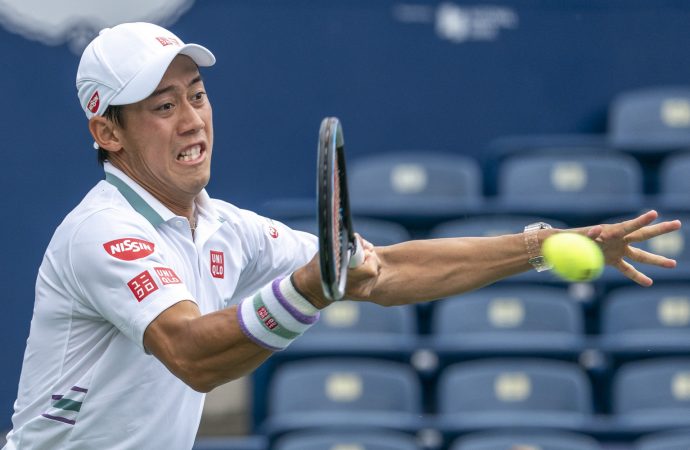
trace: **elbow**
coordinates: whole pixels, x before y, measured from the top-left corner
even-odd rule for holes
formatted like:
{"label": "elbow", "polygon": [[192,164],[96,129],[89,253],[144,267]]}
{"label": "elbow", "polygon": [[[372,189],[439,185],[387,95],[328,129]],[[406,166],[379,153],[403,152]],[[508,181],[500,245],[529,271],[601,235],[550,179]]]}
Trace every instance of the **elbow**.
{"label": "elbow", "polygon": [[196,361],[187,361],[185,362],[177,362],[175,370],[172,371],[174,375],[196,392],[207,393],[221,385],[240,377],[225,373],[221,373],[208,368]]}

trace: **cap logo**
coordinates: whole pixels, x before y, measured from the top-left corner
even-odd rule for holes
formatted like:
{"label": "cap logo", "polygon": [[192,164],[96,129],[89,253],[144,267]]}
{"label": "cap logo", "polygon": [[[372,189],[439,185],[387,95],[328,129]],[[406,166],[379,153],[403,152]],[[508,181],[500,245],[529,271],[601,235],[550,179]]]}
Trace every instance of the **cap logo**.
{"label": "cap logo", "polygon": [[96,91],[91,97],[87,104],[87,109],[93,113],[97,113],[98,110],[100,105],[100,100],[98,91]]}
{"label": "cap logo", "polygon": [[162,46],[174,45],[177,46],[181,46],[180,42],[177,39],[169,37],[155,37]]}

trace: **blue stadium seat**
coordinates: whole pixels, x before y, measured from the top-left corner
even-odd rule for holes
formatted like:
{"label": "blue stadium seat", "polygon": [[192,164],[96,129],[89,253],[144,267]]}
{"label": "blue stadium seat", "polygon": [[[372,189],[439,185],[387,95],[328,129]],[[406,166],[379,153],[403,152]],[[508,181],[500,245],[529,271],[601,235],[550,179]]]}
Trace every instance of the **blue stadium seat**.
{"label": "blue stadium seat", "polygon": [[610,146],[630,152],[648,153],[663,152],[690,147],[690,86],[658,86],[649,88],[631,90],[620,93],[612,102],[609,109],[608,129]]}
{"label": "blue stadium seat", "polygon": [[402,363],[371,358],[333,358],[304,359],[278,365],[272,376],[268,390],[269,413],[262,426],[264,432],[272,436],[288,432],[328,427],[360,427],[385,428],[402,431],[416,431],[421,424],[419,419],[422,412],[421,382],[411,366]]}
{"label": "blue stadium seat", "polygon": [[355,215],[362,215],[401,221],[430,219],[434,220],[447,219],[471,212],[476,212],[483,205],[481,169],[477,160],[462,155],[418,151],[414,152],[400,152],[363,156],[353,160],[348,169],[348,183],[351,199],[351,207]]}
{"label": "blue stadium seat", "polygon": [[626,363],[617,370],[612,380],[613,394],[612,426],[620,432],[632,435],[639,435],[690,426],[690,358],[686,357],[638,360]]}
{"label": "blue stadium seat", "polygon": [[[399,223],[391,221],[361,217],[353,217],[353,226],[356,232],[360,234],[367,240],[375,245],[384,246],[406,241],[411,239],[409,231]],[[294,229],[308,232],[314,234],[318,234],[318,227],[314,211],[314,216],[299,218],[286,219],[284,223]]]}
{"label": "blue stadium seat", "polygon": [[454,441],[448,450],[604,450],[598,441],[588,435],[570,432],[534,429],[527,432],[496,431],[471,433]]}
{"label": "blue stadium seat", "polygon": [[535,358],[494,358],[453,364],[442,371],[437,384],[437,406],[438,410],[436,426],[446,434],[504,428],[550,428],[577,431],[588,425],[593,411],[590,382],[584,370],[575,363],[563,361]]}
{"label": "blue stadium seat", "polygon": [[646,289],[635,286],[620,287],[612,290],[604,297],[601,312],[601,329],[599,348],[606,353],[626,359],[668,354],[687,354],[690,350],[690,282],[684,283],[658,283]]}
{"label": "blue stadium seat", "polygon": [[576,220],[590,224],[603,218],[637,211],[644,205],[642,169],[641,164],[630,155],[612,151],[590,152],[564,152],[536,151],[513,156],[503,161],[499,169],[498,188],[496,206],[508,213],[543,215],[560,219],[567,223],[577,225]]}
{"label": "blue stadium seat", "polygon": [[265,436],[255,435],[251,435],[247,436],[208,437],[206,437],[197,439],[192,450],[269,450],[269,444],[268,440]]}
{"label": "blue stadium seat", "polygon": [[408,360],[418,345],[416,315],[415,305],[405,305],[393,307],[384,307],[374,303],[343,300],[333,304],[322,311],[320,320],[285,351],[273,356],[281,359],[302,357],[311,355],[328,356],[338,355],[387,357]]}
{"label": "blue stadium seat", "polygon": [[414,436],[390,430],[364,430],[350,429],[342,431],[332,431],[322,430],[306,432],[293,432],[282,437],[275,442],[271,450],[394,450],[422,450],[417,444]]}
{"label": "blue stadium seat", "polygon": [[578,152],[599,152],[608,150],[608,139],[606,134],[589,134],[585,133],[563,134],[552,134],[538,133],[536,134],[514,135],[501,136],[490,141],[482,155],[484,159],[482,163],[486,194],[490,196],[496,195],[498,172],[503,160],[515,155],[534,151],[563,152],[567,153]]}
{"label": "blue stadium seat", "polygon": [[662,160],[658,169],[658,174],[659,186],[657,199],[659,207],[667,210],[686,211],[690,211],[690,179],[690,152],[681,152],[668,155]]}
{"label": "blue stadium seat", "polygon": [[585,330],[582,306],[569,296],[567,288],[526,283],[518,285],[499,285],[491,286],[453,298],[448,298],[434,304],[431,332],[431,347],[445,359],[454,359],[481,356],[506,356],[511,355],[564,357],[574,359],[586,348]]}
{"label": "blue stadium seat", "polygon": [[690,430],[687,429],[683,430],[676,430],[665,432],[654,433],[641,437],[634,442],[633,450],[686,450],[690,449]]}

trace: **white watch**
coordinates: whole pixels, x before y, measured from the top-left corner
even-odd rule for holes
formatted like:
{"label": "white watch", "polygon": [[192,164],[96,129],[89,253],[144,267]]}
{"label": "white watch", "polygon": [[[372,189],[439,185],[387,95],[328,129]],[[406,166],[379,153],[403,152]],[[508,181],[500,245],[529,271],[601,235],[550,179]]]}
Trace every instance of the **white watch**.
{"label": "white watch", "polygon": [[547,262],[541,251],[541,247],[539,243],[538,234],[539,230],[548,229],[552,229],[552,226],[544,222],[536,222],[526,226],[523,233],[528,257],[528,261],[534,268],[538,272],[540,272],[552,269],[552,265]]}

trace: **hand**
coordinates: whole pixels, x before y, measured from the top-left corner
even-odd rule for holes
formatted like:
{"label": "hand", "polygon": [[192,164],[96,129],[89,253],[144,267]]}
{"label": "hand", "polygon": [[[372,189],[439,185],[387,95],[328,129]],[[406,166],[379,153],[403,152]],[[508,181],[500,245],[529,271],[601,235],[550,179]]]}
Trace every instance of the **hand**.
{"label": "hand", "polygon": [[[363,262],[356,267],[348,269],[348,275],[345,295],[345,299],[355,299],[360,300],[368,298],[378,279],[381,268],[381,264],[372,244],[357,235],[364,252]],[[322,309],[331,304],[324,294],[321,282],[321,276],[319,254],[317,253],[308,263],[295,271],[292,276],[294,287],[309,301],[317,308]]]}
{"label": "hand", "polygon": [[583,230],[587,236],[595,240],[601,248],[604,254],[606,264],[616,268],[625,276],[642,286],[652,286],[653,280],[638,270],[623,258],[626,258],[635,262],[654,265],[666,268],[673,268],[677,265],[675,260],[636,248],[629,244],[640,242],[677,230],[681,228],[681,222],[677,220],[668,221],[652,224],[658,217],[658,213],[652,210],[633,219],[613,224],[597,225]]}
{"label": "hand", "polygon": [[356,233],[357,238],[363,250],[364,254],[363,260],[361,264],[355,267],[348,269],[348,273],[345,296],[346,299],[360,300],[369,298],[371,293],[377,282],[381,271],[381,264],[374,246]]}

